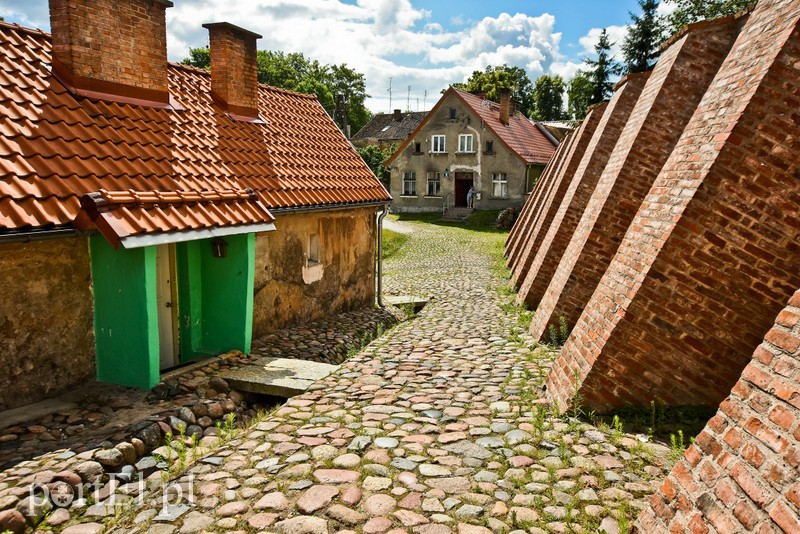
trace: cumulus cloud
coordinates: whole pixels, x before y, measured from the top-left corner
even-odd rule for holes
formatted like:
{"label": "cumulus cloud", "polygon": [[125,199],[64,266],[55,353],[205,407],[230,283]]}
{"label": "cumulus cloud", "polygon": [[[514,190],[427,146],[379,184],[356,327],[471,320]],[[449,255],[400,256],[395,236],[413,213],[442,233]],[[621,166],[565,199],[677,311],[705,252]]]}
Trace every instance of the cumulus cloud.
{"label": "cumulus cloud", "polygon": [[[449,29],[431,20],[431,12],[414,6],[413,0],[240,0],[182,0],[167,10],[168,52],[170,60],[178,61],[187,56],[189,48],[208,45],[208,32],[200,26],[204,23],[227,21],[263,35],[258,48],[302,53],[323,63],[334,64],[344,63],[365,74],[368,92],[372,97],[366,104],[375,112],[389,111],[393,108],[429,109],[449,83],[465,81],[474,70],[482,70],[488,65],[508,64],[526,69],[533,80],[540,74],[559,74],[569,80],[580,67],[581,56],[591,54],[600,30],[593,30],[579,41],[586,53],[572,59],[560,52],[561,34],[555,31],[556,19],[547,13],[536,16],[518,13],[503,13],[477,21],[453,13]],[[11,20],[32,26],[47,27],[49,20],[46,0],[2,0],[0,14]],[[624,27],[609,29],[618,49]],[[390,83],[393,89],[391,99],[388,90]]]}

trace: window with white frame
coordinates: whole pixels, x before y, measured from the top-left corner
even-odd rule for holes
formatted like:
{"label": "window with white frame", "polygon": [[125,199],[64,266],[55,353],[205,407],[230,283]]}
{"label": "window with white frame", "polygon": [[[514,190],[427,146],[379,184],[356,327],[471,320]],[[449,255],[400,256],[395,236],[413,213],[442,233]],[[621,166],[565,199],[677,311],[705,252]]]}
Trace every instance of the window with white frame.
{"label": "window with white frame", "polygon": [[508,181],[506,173],[494,173],[492,176],[493,193],[493,197],[498,198],[508,198]]}
{"label": "window with white frame", "polygon": [[441,172],[427,172],[427,181],[426,196],[433,197],[441,197]]}
{"label": "window with white frame", "polygon": [[446,151],[445,139],[446,139],[445,135],[433,135],[431,139],[431,153],[445,153]]}
{"label": "window with white frame", "polygon": [[458,152],[463,153],[473,153],[473,134],[459,134]]}
{"label": "window with white frame", "polygon": [[403,177],[403,185],[402,196],[416,196],[416,173],[412,171],[408,172],[404,172]]}

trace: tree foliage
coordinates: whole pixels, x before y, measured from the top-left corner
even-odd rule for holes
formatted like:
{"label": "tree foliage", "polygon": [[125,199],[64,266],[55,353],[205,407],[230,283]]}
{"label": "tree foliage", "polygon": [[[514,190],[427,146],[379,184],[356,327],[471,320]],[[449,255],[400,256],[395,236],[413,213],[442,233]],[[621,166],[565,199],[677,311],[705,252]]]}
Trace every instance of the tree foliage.
{"label": "tree foliage", "polygon": [[[347,108],[347,118],[352,132],[356,132],[371,118],[371,114],[366,108],[364,103],[367,97],[364,75],[343,64],[337,65],[327,65],[307,58],[301,53],[286,53],[279,51],[258,50],[257,54],[258,70],[258,81],[273,86],[309,94],[315,94],[330,116],[334,115],[336,94],[344,95]],[[210,50],[206,47],[189,49],[189,56],[182,63],[205,69],[210,67]]]}
{"label": "tree foliage", "polygon": [[590,105],[604,101],[611,95],[613,86],[612,77],[621,74],[623,68],[611,57],[611,47],[613,43],[610,42],[606,29],[603,29],[597,44],[595,46],[595,50],[597,54],[597,59],[586,59],[585,62],[591,67],[585,76],[593,83],[593,90]]}
{"label": "tree foliage", "polygon": [[622,46],[622,50],[625,62],[625,69],[626,73],[644,72],[650,70],[655,64],[659,55],[659,47],[663,39],[664,32],[661,19],[656,12],[659,4],[658,0],[637,0],[642,12],[640,16],[630,12],[631,23]]}
{"label": "tree foliage", "polygon": [[712,19],[735,14],[742,10],[755,1],[753,0],[665,0],[665,3],[676,5],[676,9],[665,19],[670,33],[674,33],[679,31],[686,25],[703,20]]}
{"label": "tree foliage", "polygon": [[532,93],[533,107],[530,117],[538,121],[545,121],[560,120],[564,118],[563,101],[565,86],[563,79],[559,76],[542,75],[535,82]]}
{"label": "tree foliage", "polygon": [[384,148],[377,145],[369,145],[356,149],[359,154],[372,171],[387,188],[389,187],[390,175],[390,170],[383,166],[384,162],[396,151],[396,143]]}
{"label": "tree foliage", "polygon": [[453,84],[453,86],[465,90],[485,93],[487,99],[498,102],[500,97],[500,93],[502,89],[512,90],[512,98],[518,103],[518,110],[528,116],[533,112],[533,89],[530,79],[525,70],[519,67],[504,64],[500,66],[487,66],[484,71],[474,71],[465,84]]}
{"label": "tree foliage", "polygon": [[586,73],[580,72],[570,81],[567,91],[568,97],[568,115],[575,120],[581,120],[585,117],[595,89],[593,82],[587,77]]}

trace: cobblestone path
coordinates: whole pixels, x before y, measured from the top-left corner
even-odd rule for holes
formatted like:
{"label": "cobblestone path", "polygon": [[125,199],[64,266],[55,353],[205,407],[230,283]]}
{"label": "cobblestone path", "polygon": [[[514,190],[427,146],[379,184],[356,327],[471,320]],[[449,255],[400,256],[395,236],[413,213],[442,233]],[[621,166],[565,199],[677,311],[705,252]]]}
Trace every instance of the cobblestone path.
{"label": "cobblestone path", "polygon": [[[614,531],[624,527],[664,475],[664,458],[670,450],[608,428],[599,429],[570,417],[554,416],[540,400],[537,385],[552,359],[552,351],[537,346],[526,336],[520,310],[513,307],[497,257],[505,235],[411,222],[415,229],[407,246],[385,264],[386,293],[430,298],[430,302],[419,314],[380,337],[306,394],[295,398],[188,469],[181,485],[193,489],[193,503],[163,511],[161,496],[154,492],[119,520],[114,532],[162,534],[201,532],[273,532],[285,534],[307,534],[344,532],[444,534],[448,533]],[[80,525],[80,532],[91,532],[92,525]]]}

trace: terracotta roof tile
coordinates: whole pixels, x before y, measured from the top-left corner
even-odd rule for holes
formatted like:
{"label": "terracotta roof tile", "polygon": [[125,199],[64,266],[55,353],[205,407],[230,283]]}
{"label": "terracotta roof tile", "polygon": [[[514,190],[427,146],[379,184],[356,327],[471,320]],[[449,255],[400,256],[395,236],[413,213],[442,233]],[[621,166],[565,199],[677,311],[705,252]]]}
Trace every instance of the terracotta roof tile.
{"label": "terracotta roof tile", "polygon": [[[213,105],[210,96],[210,77],[207,71],[174,64],[168,65],[170,92],[184,110],[166,110],[73,97],[50,73],[50,37],[46,33],[0,22],[0,127],[0,230],[72,224],[81,210],[79,199],[92,192],[106,196],[101,218],[125,232],[157,232],[273,220],[267,208],[287,208],[316,205],[385,202],[392,200],[314,97],[261,85],[258,112],[267,121],[265,125],[234,121]],[[230,196],[251,187],[257,199]],[[116,202],[126,195],[138,195],[136,203]],[[154,197],[158,203],[145,202]]]}

